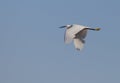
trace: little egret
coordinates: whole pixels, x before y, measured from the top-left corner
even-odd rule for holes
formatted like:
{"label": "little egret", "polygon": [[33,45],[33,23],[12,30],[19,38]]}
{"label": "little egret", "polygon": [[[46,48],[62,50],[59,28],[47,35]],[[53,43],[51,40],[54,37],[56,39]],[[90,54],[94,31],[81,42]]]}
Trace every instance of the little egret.
{"label": "little egret", "polygon": [[77,50],[81,50],[83,47],[85,42],[84,38],[86,37],[88,29],[89,30],[99,31],[101,29],[99,28],[91,28],[86,26],[75,24],[72,25],[68,25],[59,27],[60,28],[66,28],[66,30],[64,38],[65,43],[68,44],[73,40],[74,41],[74,45]]}

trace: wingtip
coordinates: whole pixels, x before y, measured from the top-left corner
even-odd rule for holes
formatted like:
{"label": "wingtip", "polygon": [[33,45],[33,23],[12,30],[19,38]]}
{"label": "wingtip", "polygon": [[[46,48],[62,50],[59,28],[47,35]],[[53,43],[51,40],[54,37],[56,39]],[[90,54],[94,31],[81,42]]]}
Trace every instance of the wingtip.
{"label": "wingtip", "polygon": [[80,48],[76,48],[77,51],[81,51],[81,49]]}

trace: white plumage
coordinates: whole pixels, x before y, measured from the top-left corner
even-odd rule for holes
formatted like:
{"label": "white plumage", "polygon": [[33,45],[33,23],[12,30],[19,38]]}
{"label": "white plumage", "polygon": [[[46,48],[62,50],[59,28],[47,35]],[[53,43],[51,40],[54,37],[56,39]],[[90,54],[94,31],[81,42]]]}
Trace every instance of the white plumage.
{"label": "white plumage", "polygon": [[75,24],[71,25],[68,25],[60,27],[60,28],[64,28],[65,26],[66,30],[64,38],[65,43],[68,44],[73,40],[74,41],[74,45],[77,50],[81,50],[83,47],[85,42],[84,38],[86,37],[88,29],[89,30],[93,30],[97,31],[101,29],[99,28],[94,29],[86,26],[85,26]]}

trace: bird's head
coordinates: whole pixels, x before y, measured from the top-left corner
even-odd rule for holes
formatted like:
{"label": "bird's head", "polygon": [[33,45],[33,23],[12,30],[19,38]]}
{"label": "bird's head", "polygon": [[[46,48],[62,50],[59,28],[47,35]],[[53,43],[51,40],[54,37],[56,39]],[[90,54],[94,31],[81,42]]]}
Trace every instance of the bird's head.
{"label": "bird's head", "polygon": [[60,28],[67,28],[71,26],[72,25],[67,25],[59,27]]}

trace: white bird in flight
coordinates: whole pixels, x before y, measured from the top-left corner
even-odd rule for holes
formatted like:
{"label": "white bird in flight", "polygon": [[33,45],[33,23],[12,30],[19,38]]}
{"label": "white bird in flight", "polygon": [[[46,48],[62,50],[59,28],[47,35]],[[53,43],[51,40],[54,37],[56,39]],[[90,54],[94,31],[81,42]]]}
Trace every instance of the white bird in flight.
{"label": "white bird in flight", "polygon": [[82,50],[83,47],[85,42],[84,38],[86,37],[88,29],[89,30],[99,31],[101,29],[99,28],[91,28],[86,26],[75,24],[71,25],[69,25],[58,27],[61,28],[66,28],[66,30],[64,38],[65,43],[68,44],[72,42],[72,39],[74,41],[74,45],[77,50]]}

